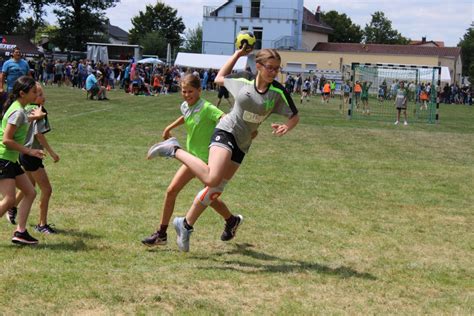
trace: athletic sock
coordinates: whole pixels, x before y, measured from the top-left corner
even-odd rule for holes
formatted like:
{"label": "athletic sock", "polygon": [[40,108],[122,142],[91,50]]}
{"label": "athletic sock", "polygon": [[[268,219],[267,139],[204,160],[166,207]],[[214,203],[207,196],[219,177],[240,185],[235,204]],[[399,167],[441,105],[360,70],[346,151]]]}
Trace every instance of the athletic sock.
{"label": "athletic sock", "polygon": [[225,220],[227,224],[227,225],[232,226],[234,226],[237,220],[237,217],[233,215],[232,215],[227,219]]}
{"label": "athletic sock", "polygon": [[168,225],[160,225],[160,229],[159,229],[158,233],[160,237],[165,237],[167,235],[167,231]]}
{"label": "athletic sock", "polygon": [[184,225],[185,229],[189,230],[193,230],[193,226],[189,225],[187,222],[186,218],[184,218]]}

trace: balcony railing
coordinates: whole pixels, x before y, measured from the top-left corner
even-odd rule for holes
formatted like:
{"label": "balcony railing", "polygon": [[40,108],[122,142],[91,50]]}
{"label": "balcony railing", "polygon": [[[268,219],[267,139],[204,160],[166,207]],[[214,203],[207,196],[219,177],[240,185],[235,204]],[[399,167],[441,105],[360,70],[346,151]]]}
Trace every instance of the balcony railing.
{"label": "balcony railing", "polygon": [[291,36],[284,36],[274,41],[272,46],[276,49],[296,49],[297,47],[297,45],[295,37]]}
{"label": "balcony railing", "polygon": [[[227,8],[216,11],[220,7],[214,6],[203,6],[203,17],[230,18],[252,18],[284,20],[298,20],[298,12],[296,9],[282,8],[264,8],[244,7],[242,9],[242,14],[236,14],[234,7],[231,11]],[[260,15],[257,17],[254,15]]]}

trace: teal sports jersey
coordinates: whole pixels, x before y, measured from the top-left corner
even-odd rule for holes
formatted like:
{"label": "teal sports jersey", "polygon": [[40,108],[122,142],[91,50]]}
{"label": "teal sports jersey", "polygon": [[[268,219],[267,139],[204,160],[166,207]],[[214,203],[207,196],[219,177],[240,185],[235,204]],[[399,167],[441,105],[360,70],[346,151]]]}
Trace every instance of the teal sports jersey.
{"label": "teal sports jersey", "polygon": [[279,82],[273,81],[265,92],[261,93],[257,91],[255,84],[255,79],[250,80],[248,75],[246,78],[236,78],[232,76],[224,78],[224,85],[234,97],[235,101],[232,111],[228,114],[218,123],[217,127],[232,134],[236,140],[238,147],[245,153],[247,153],[252,142],[252,135],[266,118],[273,113],[279,114],[288,118],[299,113],[290,95]]}
{"label": "teal sports jersey", "polygon": [[217,123],[224,113],[224,112],[219,109],[204,99],[199,99],[193,106],[189,106],[186,101],[181,104],[181,112],[184,118],[187,135],[187,151],[207,163],[209,155],[209,146],[211,138]]}
{"label": "teal sports jersey", "polygon": [[[13,137],[14,141],[19,144],[24,144],[26,137],[29,125],[27,116],[24,109],[18,101],[14,101],[9,108],[5,114],[2,120],[2,125],[0,131],[0,139],[3,139],[4,132],[8,124],[15,125],[17,128]],[[19,157],[19,152],[10,149],[0,141],[0,159],[8,160],[13,162],[17,162]]]}

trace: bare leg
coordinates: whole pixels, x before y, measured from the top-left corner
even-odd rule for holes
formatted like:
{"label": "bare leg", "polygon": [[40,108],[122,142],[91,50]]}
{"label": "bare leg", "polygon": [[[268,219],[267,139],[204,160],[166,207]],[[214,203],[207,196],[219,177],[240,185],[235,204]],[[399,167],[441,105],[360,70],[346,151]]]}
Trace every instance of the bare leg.
{"label": "bare leg", "polygon": [[163,211],[161,215],[160,225],[168,225],[171,217],[173,213],[177,196],[187,183],[193,179],[194,175],[191,171],[186,165],[182,165],[178,170],[169,185],[167,189],[163,205]]}
{"label": "bare leg", "polygon": [[[19,207],[18,206],[23,198],[24,196],[23,192],[20,190],[19,189],[16,193],[16,198],[15,207]],[[33,185],[34,188],[36,183],[31,173],[27,171],[25,172]]]}
{"label": "bare leg", "polygon": [[[191,207],[188,211],[186,215],[186,220],[191,227],[197,220],[204,211],[207,206],[205,206],[195,199]],[[226,219],[232,215],[229,210],[225,204],[219,200],[215,200],[211,206],[220,214]],[[240,166],[240,165],[235,163],[229,160],[225,170],[225,179],[229,181],[233,176]],[[216,208],[217,207],[221,208],[222,213]]]}
{"label": "bare leg", "polygon": [[34,180],[33,185],[34,187],[34,182],[38,183],[41,191],[40,200],[40,217],[39,226],[43,226],[47,224],[47,215],[49,207],[49,203],[52,192],[52,188],[47,174],[45,168],[40,168],[34,172],[30,172]]}
{"label": "bare leg", "polygon": [[17,231],[23,232],[26,228],[26,224],[29,213],[33,202],[36,196],[35,190],[31,182],[25,174],[21,174],[15,178],[16,187],[22,191],[24,195],[23,199],[19,205],[18,212],[18,222]]}
{"label": "bare leg", "polygon": [[182,149],[178,149],[175,154],[175,158],[177,159],[187,166],[196,177],[207,186],[212,187],[218,186],[224,178],[225,173],[230,164],[231,152],[228,150],[219,146],[211,146],[209,152],[209,165],[208,165],[200,159]]}
{"label": "bare leg", "polygon": [[7,211],[9,209],[14,206],[15,202],[15,179],[1,179],[0,182],[0,193],[3,197],[3,198],[0,202],[0,217],[4,215]]}

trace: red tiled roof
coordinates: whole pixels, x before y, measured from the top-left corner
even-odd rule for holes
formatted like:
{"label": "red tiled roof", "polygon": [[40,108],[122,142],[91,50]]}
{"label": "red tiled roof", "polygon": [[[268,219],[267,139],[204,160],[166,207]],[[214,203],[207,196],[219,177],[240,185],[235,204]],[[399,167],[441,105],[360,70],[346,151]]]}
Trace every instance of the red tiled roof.
{"label": "red tiled roof", "polygon": [[399,45],[377,44],[344,43],[317,43],[312,51],[338,52],[344,53],[367,54],[381,54],[404,55],[434,56],[443,57],[459,57],[461,50],[459,47],[429,47],[414,45]]}
{"label": "red tiled roof", "polygon": [[413,45],[423,45],[432,43],[438,47],[445,47],[444,42],[442,41],[413,41],[413,40],[408,44]]}
{"label": "red tiled roof", "polygon": [[318,22],[314,13],[313,13],[305,7],[304,6],[303,15],[303,24],[302,26],[303,30],[328,34],[332,33],[333,31],[332,27],[321,21]]}

